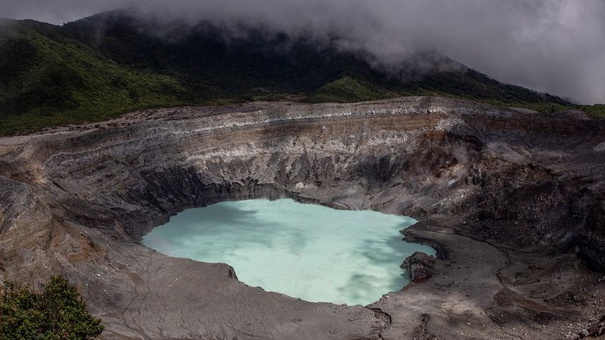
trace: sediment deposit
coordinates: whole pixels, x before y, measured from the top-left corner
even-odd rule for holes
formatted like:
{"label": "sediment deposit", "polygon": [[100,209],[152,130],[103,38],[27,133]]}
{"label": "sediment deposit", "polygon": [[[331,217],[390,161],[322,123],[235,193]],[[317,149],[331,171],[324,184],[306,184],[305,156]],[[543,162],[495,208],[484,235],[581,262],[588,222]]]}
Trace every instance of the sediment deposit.
{"label": "sediment deposit", "polygon": [[[384,101],[350,104],[253,103],[240,106],[162,109],[134,112],[114,121],[53,130],[41,134],[0,139],[0,273],[2,280],[15,280],[34,285],[55,273],[62,273],[79,286],[93,313],[101,317],[106,327],[103,338],[162,339],[178,338],[231,339],[525,339],[574,337],[605,313],[605,226],[605,123],[575,111],[549,115],[511,109],[502,109],[459,100],[415,97]],[[437,247],[439,254],[431,279],[395,292],[368,306],[349,306],[307,302],[242,284],[231,267],[166,257],[139,244],[142,236],[180,210],[227,199],[290,197],[344,209],[372,209],[411,216],[423,221],[406,230],[406,237]]]}

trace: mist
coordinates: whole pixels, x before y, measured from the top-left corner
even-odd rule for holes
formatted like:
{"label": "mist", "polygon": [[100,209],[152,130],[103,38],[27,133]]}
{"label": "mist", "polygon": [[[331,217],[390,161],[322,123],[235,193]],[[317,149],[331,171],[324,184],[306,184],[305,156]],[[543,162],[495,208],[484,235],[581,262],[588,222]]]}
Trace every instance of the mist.
{"label": "mist", "polygon": [[137,13],[168,24],[177,21],[192,25],[204,19],[229,27],[237,23],[255,26],[260,25],[292,35],[310,35],[319,40],[327,40],[337,35],[339,47],[345,50],[362,53],[374,62],[384,67],[389,67],[420,51],[436,50],[468,66],[503,82],[515,84],[557,95],[582,104],[605,103],[605,0],[506,0],[303,0],[227,0],[213,1],[177,0],[169,2],[158,0],[24,0],[11,4],[0,4],[0,15],[12,18],[29,18],[59,24],[71,21],[106,10],[127,7],[134,8]]}

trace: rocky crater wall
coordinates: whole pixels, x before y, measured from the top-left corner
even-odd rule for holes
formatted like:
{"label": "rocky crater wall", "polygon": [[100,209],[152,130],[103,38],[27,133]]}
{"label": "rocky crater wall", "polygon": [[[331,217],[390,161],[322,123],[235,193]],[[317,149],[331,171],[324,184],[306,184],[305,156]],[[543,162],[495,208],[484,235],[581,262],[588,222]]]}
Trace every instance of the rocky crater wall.
{"label": "rocky crater wall", "polygon": [[[167,258],[140,246],[139,238],[180,210],[232,199],[291,197],[344,209],[372,209],[425,219],[463,236],[515,249],[550,254],[577,252],[595,269],[605,270],[605,226],[604,175],[605,153],[597,147],[605,141],[605,124],[576,112],[553,115],[533,114],[512,109],[498,109],[464,101],[418,97],[367,103],[306,105],[293,103],[256,103],[233,107],[160,109],[135,112],[118,120],[31,136],[0,139],[1,260],[0,267],[3,279],[33,280],[60,271],[79,283],[92,307],[108,325],[105,337],[177,338],[215,335],[227,338],[313,338],[313,332],[322,332],[322,338],[378,338],[390,324],[389,318],[380,310],[307,303],[239,284],[231,267]],[[182,292],[175,299],[170,293],[178,288]],[[197,297],[192,287],[204,287]]]}

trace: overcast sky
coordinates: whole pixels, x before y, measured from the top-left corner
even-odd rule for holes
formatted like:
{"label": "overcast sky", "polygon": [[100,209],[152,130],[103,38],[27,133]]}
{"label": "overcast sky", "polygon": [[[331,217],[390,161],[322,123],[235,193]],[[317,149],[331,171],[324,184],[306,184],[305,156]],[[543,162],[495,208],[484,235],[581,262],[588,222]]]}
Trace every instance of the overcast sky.
{"label": "overcast sky", "polygon": [[304,31],[312,33],[320,37],[328,32],[340,35],[346,48],[366,51],[385,64],[393,63],[414,52],[426,49],[436,49],[453,58],[498,80],[552,93],[584,104],[605,103],[605,0],[169,0],[0,0],[0,16],[19,19],[27,18],[59,24],[71,21],[106,10],[129,6],[138,6],[146,13],[150,13],[168,20],[181,19],[191,22],[206,19],[224,22],[239,20],[253,24],[261,23],[293,33]]}

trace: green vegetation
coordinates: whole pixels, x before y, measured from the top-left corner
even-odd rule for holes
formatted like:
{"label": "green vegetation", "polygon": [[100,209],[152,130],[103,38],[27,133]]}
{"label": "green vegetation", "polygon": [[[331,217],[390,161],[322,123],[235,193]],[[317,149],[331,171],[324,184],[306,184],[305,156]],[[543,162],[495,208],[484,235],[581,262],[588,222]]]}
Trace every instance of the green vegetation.
{"label": "green vegetation", "polygon": [[93,318],[87,311],[85,305],[76,288],[64,279],[58,276],[53,276],[48,284],[44,286],[42,292],[36,293],[14,283],[8,283],[4,291],[0,296],[0,339],[42,339],[47,340],[90,339],[100,334],[103,330],[100,319]]}
{"label": "green vegetation", "polygon": [[4,21],[0,27],[0,135],[31,132],[45,127],[105,120],[136,109],[184,105],[221,105],[254,100],[279,100],[295,98],[309,102],[348,102],[380,99],[409,95],[433,95],[477,100],[497,105],[523,107],[542,112],[554,112],[577,107],[598,116],[605,116],[603,104],[590,107],[578,106],[554,96],[539,93],[517,86],[502,84],[480,73],[466,69],[445,57],[429,54],[419,56],[425,64],[434,62],[436,70],[449,63],[450,71],[417,71],[413,62],[401,65],[405,72],[398,75],[376,70],[362,58],[328,45],[319,46],[313,41],[249,28],[241,39],[227,38],[219,28],[203,23],[192,29],[180,32],[175,36],[147,33],[161,31],[151,23],[144,23],[123,12],[107,12],[62,26],[55,26],[32,21]]}
{"label": "green vegetation", "polygon": [[7,134],[37,130],[45,126],[61,125],[108,119],[126,111],[141,107],[160,106],[181,103],[185,91],[178,81],[169,77],[135,71],[108,61],[83,44],[60,33],[56,27],[37,23],[25,22],[14,27],[4,34],[0,42],[0,123],[0,133]]}
{"label": "green vegetation", "polygon": [[604,118],[605,118],[605,104],[595,104],[597,105],[587,106],[578,106],[577,109],[582,110],[591,114],[597,117]]}
{"label": "green vegetation", "polygon": [[357,80],[348,76],[344,77],[331,82],[321,87],[306,99],[310,102],[350,102],[374,100],[387,98],[396,96],[396,93],[390,93],[381,88],[363,80]]}

